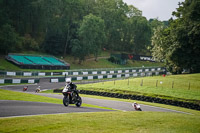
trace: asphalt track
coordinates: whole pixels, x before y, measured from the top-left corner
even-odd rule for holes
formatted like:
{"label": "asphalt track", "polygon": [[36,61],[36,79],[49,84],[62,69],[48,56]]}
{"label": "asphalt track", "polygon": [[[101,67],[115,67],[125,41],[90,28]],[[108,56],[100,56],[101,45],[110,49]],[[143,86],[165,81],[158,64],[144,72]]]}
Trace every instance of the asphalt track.
{"label": "asphalt track", "polygon": [[23,116],[32,115],[36,115],[53,114],[67,113],[78,112],[97,112],[104,111],[108,111],[110,110],[94,108],[84,107],[78,107],[80,108],[73,106],[65,107],[61,104],[53,104],[49,103],[33,102],[23,101],[5,100],[0,100],[0,117]]}
{"label": "asphalt track", "polygon": [[[64,105],[60,104],[43,103],[37,102],[16,101],[14,99],[13,101],[7,100],[0,100],[0,117],[4,117],[23,116],[31,115],[52,114],[66,113],[79,112],[93,112],[106,111],[110,111],[112,110],[98,109],[97,108],[79,107],[80,108],[71,105],[68,107],[64,107]],[[125,111],[135,111],[131,103],[127,102],[109,100],[90,98],[86,97],[82,97],[83,103],[95,105],[112,108],[115,109]],[[63,96],[58,94],[35,93],[35,89],[39,86],[41,86],[41,90],[52,89],[54,89],[62,87],[66,84],[62,83],[49,83],[44,80],[46,79],[42,79],[45,81],[39,83],[39,84],[28,85],[28,89],[25,93],[29,93],[34,94],[61,99],[63,98]],[[140,104],[142,109],[142,111],[151,111],[164,112],[168,112],[185,113],[183,112],[178,111],[162,108]],[[3,89],[22,92],[24,85],[12,85],[8,86],[0,86],[0,89]]]}

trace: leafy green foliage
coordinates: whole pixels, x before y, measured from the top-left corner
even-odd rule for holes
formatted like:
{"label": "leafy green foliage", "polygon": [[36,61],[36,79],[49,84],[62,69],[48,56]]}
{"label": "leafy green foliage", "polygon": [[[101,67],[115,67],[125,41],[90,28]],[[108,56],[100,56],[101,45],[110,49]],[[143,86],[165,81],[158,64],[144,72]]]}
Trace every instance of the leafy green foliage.
{"label": "leafy green foliage", "polygon": [[[147,21],[146,18],[142,16],[142,12],[133,5],[128,5],[121,0],[47,0],[25,0],[21,1],[17,0],[0,0],[0,26],[1,30],[0,37],[0,41],[2,49],[0,53],[5,54],[9,52],[29,51],[32,50],[60,56],[72,55],[76,58],[80,58],[80,63],[84,60],[85,56],[93,54],[97,60],[98,55],[102,49],[102,48],[113,51],[121,51],[136,54],[145,54],[147,53],[151,43],[152,30],[163,23],[158,20]],[[197,21],[196,13],[194,15]],[[8,34],[7,39],[5,32]],[[194,5],[194,8],[199,7]],[[9,25],[10,27],[4,25]],[[196,35],[190,34],[192,36]]]}
{"label": "leafy green foliage", "polygon": [[92,53],[94,54],[96,59],[100,51],[101,51],[102,45],[104,42],[105,38],[104,25],[104,21],[102,19],[91,14],[85,16],[78,32],[79,34],[80,39],[81,43],[81,50],[83,54],[83,58],[88,55]]}
{"label": "leafy green foliage", "polygon": [[177,12],[173,12],[173,14],[178,18],[174,20],[170,20],[170,26],[167,28],[162,28],[164,29],[158,28],[155,32],[153,37],[152,38],[153,49],[152,49],[154,57],[160,60],[164,59],[167,66],[168,66],[168,70],[169,70],[174,73],[180,73],[185,69],[190,71],[191,72],[200,72],[200,60],[199,56],[200,50],[200,43],[199,39],[200,33],[200,12],[198,8],[200,5],[200,1],[198,0],[186,0],[185,2],[181,3],[180,4],[179,9],[178,7]]}
{"label": "leafy green foliage", "polygon": [[130,27],[128,27],[129,32],[128,32],[127,36],[129,36],[129,40],[130,39],[128,42],[128,43],[130,46],[126,48],[129,49],[130,53],[132,51],[136,54],[142,53],[140,52],[145,49],[146,49],[147,46],[150,45],[151,33],[151,29],[148,23],[148,22],[145,17],[137,16],[130,18]]}
{"label": "leafy green foliage", "polygon": [[[38,1],[30,0],[18,1],[12,0],[8,1],[4,0],[1,0],[0,7],[1,16],[0,18],[1,22],[0,25],[8,24],[12,26],[15,31],[20,35],[18,36],[24,37],[23,50],[37,50],[44,51],[51,54],[58,55],[74,54],[74,49],[77,50],[77,46],[72,45],[78,45],[71,40],[79,40],[79,47],[83,48],[82,44],[85,43],[79,36],[80,34],[81,24],[85,23],[84,16],[91,14],[102,19],[102,24],[99,28],[95,27],[89,27],[90,29],[95,28],[97,34],[94,34],[96,39],[93,42],[93,49],[81,54],[87,54],[85,53],[94,54],[96,58],[98,54],[102,47],[113,50],[124,50],[132,53],[134,48],[140,51],[147,48],[142,46],[144,42],[138,41],[139,36],[143,36],[144,40],[146,41],[146,36],[145,34],[149,32],[145,27],[143,31],[138,36],[136,30],[140,31],[143,26],[147,25],[147,21],[140,23],[136,26],[131,28],[131,30],[135,31],[134,33],[129,35],[130,32],[127,31],[130,27],[129,19],[137,19],[137,17],[142,15],[141,11],[132,5],[130,7],[121,0],[86,0],[78,0],[74,1],[68,0],[56,0],[58,1],[50,0],[36,0]],[[91,38],[91,34],[88,34],[85,39],[90,40]],[[14,46],[10,46],[11,52],[16,50]],[[100,36],[97,38],[98,34],[103,34]],[[146,47],[146,42],[144,44]],[[89,48],[85,48],[86,50]]]}
{"label": "leafy green foliage", "polygon": [[109,61],[116,64],[120,64],[120,58],[119,58],[112,56],[109,58],[108,57],[108,61]]}
{"label": "leafy green foliage", "polygon": [[12,26],[8,24],[6,24],[2,26],[0,32],[0,44],[1,42],[0,49],[0,53],[5,54],[10,53],[8,52],[13,52],[17,50],[20,50],[21,46],[20,46],[22,42],[22,38],[17,34]]}
{"label": "leafy green foliage", "polygon": [[26,34],[24,37],[23,44],[23,48],[26,50],[35,50],[35,51],[39,50],[39,45],[38,44],[35,40],[35,39],[30,36],[30,34]]}

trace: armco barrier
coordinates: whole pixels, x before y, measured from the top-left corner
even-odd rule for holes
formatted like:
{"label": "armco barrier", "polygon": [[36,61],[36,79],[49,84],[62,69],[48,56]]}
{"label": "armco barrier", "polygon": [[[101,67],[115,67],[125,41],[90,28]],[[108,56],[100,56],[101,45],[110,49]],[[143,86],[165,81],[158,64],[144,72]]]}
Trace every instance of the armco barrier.
{"label": "armco barrier", "polygon": [[[104,92],[92,91],[84,90],[80,90],[80,93],[83,94],[94,95],[110,97],[126,99],[129,99],[142,101],[158,103],[170,105],[182,107],[191,109],[200,110],[200,105],[198,104],[191,103],[189,102],[185,102],[173,100],[164,99],[153,97],[139,95],[125,94],[114,93]],[[60,93],[63,91],[59,89],[55,89],[54,92],[55,93]]]}
{"label": "armco barrier", "polygon": [[20,83],[39,83],[39,79],[0,79],[0,84],[11,83],[17,83],[15,84]]}

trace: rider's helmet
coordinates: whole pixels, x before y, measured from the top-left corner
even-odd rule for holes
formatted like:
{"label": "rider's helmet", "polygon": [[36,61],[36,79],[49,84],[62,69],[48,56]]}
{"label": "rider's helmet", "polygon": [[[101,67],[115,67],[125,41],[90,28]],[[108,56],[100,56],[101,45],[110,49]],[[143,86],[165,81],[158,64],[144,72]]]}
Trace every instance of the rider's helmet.
{"label": "rider's helmet", "polygon": [[69,85],[71,82],[71,78],[67,78],[66,80],[66,84]]}

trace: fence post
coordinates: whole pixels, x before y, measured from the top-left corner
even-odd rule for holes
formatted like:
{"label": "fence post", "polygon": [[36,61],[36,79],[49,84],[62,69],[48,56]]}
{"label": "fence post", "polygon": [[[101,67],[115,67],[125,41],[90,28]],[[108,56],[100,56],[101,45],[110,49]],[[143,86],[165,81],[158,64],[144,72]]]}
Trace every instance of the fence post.
{"label": "fence post", "polygon": [[143,86],[143,80],[142,78],[140,86]]}
{"label": "fence post", "polygon": [[190,90],[190,81],[189,83],[188,90]]}
{"label": "fence post", "polygon": [[172,89],[174,86],[174,80],[172,83]]}
{"label": "fence post", "polygon": [[129,78],[128,80],[128,87],[129,85]]}
{"label": "fence post", "polygon": [[158,81],[157,79],[156,83],[156,87],[157,87]]}

